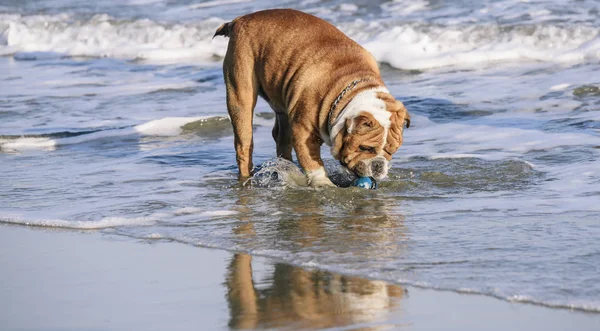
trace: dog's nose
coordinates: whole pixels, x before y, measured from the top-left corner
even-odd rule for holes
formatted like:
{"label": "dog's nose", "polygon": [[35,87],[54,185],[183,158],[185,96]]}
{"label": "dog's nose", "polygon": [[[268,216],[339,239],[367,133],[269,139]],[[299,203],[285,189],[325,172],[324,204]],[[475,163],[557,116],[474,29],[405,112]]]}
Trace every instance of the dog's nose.
{"label": "dog's nose", "polygon": [[381,173],[385,171],[385,166],[386,168],[385,161],[381,160],[375,160],[371,162],[371,166],[373,173]]}
{"label": "dog's nose", "polygon": [[372,176],[376,178],[377,179],[382,179],[386,177],[387,176],[388,166],[387,160],[386,160],[382,158],[377,158],[371,161],[371,170]]}
{"label": "dog's nose", "polygon": [[369,166],[365,161],[361,161],[356,164],[356,165],[352,170],[359,176],[365,177],[370,175]]}

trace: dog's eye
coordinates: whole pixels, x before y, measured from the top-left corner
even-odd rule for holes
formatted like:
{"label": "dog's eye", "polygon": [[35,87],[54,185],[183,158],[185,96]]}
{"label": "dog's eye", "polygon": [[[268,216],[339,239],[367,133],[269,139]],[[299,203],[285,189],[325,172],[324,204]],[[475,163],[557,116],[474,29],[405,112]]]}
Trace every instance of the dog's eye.
{"label": "dog's eye", "polygon": [[359,146],[359,150],[362,151],[367,151],[373,153],[375,153],[375,149],[374,147],[364,146],[360,145],[362,146]]}

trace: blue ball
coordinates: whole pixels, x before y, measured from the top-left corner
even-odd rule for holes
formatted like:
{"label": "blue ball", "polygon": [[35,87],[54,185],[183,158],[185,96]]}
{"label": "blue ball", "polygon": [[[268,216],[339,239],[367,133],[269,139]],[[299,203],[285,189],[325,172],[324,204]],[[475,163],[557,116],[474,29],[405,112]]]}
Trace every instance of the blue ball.
{"label": "blue ball", "polygon": [[376,189],[377,187],[377,183],[374,178],[370,177],[360,177],[355,180],[353,184],[354,186],[366,189]]}

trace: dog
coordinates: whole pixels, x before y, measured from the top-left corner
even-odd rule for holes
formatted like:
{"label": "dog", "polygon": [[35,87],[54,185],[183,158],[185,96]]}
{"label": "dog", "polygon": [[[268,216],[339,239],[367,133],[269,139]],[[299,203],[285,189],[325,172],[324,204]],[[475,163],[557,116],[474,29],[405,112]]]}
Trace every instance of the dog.
{"label": "dog", "polygon": [[300,165],[306,174],[309,185],[314,187],[335,186],[328,177],[320,153],[320,147],[324,143],[331,147],[332,156],[359,177],[386,178],[389,168],[389,161],[402,144],[404,126],[410,127],[410,116],[403,104],[391,95],[382,80],[376,60],[370,53],[331,24],[315,16],[291,9],[274,9],[261,11],[239,17],[220,26],[213,37],[222,36],[230,38],[223,64],[223,71],[227,96],[227,106],[233,127],[236,156],[240,179],[248,179],[253,168],[252,158],[253,144],[253,115],[258,95],[266,100],[277,115],[272,133],[276,143],[277,155],[291,161],[293,148]]}

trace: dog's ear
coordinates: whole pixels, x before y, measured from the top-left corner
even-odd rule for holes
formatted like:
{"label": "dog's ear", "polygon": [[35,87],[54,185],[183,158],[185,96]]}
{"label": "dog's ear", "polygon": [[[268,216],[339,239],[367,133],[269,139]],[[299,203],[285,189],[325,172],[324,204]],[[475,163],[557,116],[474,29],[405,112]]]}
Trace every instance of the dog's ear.
{"label": "dog's ear", "polygon": [[[406,109],[407,108],[404,108],[405,115],[404,122],[405,125],[407,129],[408,128],[410,127],[411,119],[410,115]],[[403,104],[402,106],[404,107]]]}
{"label": "dog's ear", "polygon": [[402,144],[402,135],[404,126],[410,127],[410,116],[402,102],[398,101],[389,93],[379,92],[377,95],[378,98],[385,102],[387,111],[391,112],[390,120],[391,122],[386,141],[386,145],[384,146],[384,150],[386,159],[390,160],[393,153],[395,153]]}
{"label": "dog's ear", "polygon": [[410,126],[410,116],[403,104],[399,101],[396,101],[392,104],[388,104],[387,110],[391,112],[391,118],[390,116],[391,124],[388,133],[386,146],[384,146],[384,150],[386,154],[385,156],[389,161],[393,153],[395,153],[402,144],[402,138],[403,128],[405,124],[407,128]]}
{"label": "dog's ear", "polygon": [[360,115],[354,118],[354,131],[352,132],[355,132],[359,134],[363,134],[375,129],[376,125],[375,120],[372,118],[362,115]]}
{"label": "dog's ear", "polygon": [[370,116],[363,115],[359,115],[351,119],[346,119],[346,126],[348,133],[356,133],[360,135],[365,134],[377,128],[379,124],[375,119]]}

